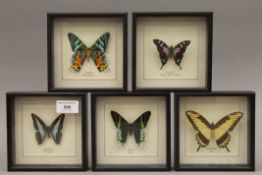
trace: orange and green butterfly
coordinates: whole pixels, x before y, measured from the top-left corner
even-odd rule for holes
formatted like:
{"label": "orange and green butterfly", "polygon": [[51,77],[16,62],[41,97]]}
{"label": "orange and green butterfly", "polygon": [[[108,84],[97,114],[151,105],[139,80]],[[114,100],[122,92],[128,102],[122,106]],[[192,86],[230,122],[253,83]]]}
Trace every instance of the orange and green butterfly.
{"label": "orange and green butterfly", "polygon": [[71,45],[72,51],[74,52],[71,59],[71,64],[70,69],[76,72],[79,72],[86,58],[88,62],[90,58],[92,58],[96,65],[99,72],[102,72],[108,69],[108,65],[106,56],[105,55],[110,35],[110,33],[106,32],[98,38],[92,46],[88,48],[76,35],[72,33],[68,33],[68,37]]}

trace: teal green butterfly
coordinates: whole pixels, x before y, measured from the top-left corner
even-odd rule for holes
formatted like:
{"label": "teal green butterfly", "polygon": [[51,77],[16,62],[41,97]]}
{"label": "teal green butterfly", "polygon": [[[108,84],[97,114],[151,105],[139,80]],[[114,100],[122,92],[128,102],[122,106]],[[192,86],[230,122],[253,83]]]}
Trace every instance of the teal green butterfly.
{"label": "teal green butterfly", "polygon": [[89,61],[90,57],[93,59],[96,65],[99,72],[101,72],[107,69],[108,65],[107,60],[105,54],[109,39],[110,35],[110,33],[106,32],[98,38],[94,44],[89,48],[74,34],[72,33],[68,33],[68,37],[70,42],[73,53],[71,61],[71,66],[70,68],[74,71],[79,72],[85,60]]}
{"label": "teal green butterfly", "polygon": [[111,115],[115,125],[118,130],[117,133],[117,141],[118,141],[123,144],[126,143],[127,137],[129,133],[130,135],[134,134],[135,140],[137,144],[141,144],[140,143],[145,141],[145,136],[144,129],[147,125],[149,119],[151,115],[151,111],[147,111],[142,114],[132,123],[130,123],[126,120],[118,113],[114,111],[111,111]]}

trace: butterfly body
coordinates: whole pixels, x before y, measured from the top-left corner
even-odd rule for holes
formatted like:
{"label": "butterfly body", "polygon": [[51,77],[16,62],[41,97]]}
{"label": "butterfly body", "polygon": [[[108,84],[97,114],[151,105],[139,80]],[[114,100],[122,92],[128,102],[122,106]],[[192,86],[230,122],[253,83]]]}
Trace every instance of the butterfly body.
{"label": "butterfly body", "polygon": [[174,46],[170,46],[170,47],[164,42],[158,39],[154,39],[153,41],[156,46],[159,53],[159,55],[162,65],[160,69],[164,68],[163,67],[167,62],[170,58],[173,58],[177,66],[179,66],[180,69],[182,69],[181,64],[184,54],[186,50],[186,49],[190,43],[190,41],[189,40],[185,40],[181,42]]}
{"label": "butterfly body", "polygon": [[128,134],[131,135],[135,134],[134,135],[136,143],[139,144],[142,142],[144,142],[145,135],[143,130],[147,125],[147,123],[150,117],[151,113],[150,111],[145,112],[140,116],[132,123],[127,122],[121,115],[114,111],[111,111],[111,115],[115,125],[118,130],[117,131],[117,141],[118,141],[123,144],[126,143],[127,138]]}
{"label": "butterfly body", "polygon": [[50,126],[46,126],[46,125],[42,120],[40,117],[35,114],[32,113],[31,116],[33,121],[33,125],[36,130],[35,136],[38,144],[42,144],[46,136],[50,138],[51,136],[57,145],[58,144],[59,144],[61,140],[62,136],[62,132],[61,131],[63,127],[63,124],[65,116],[64,114],[59,115],[52,123]]}
{"label": "butterfly body", "polygon": [[101,72],[107,69],[108,67],[107,59],[105,55],[106,50],[108,43],[108,42],[110,35],[107,31],[96,40],[96,41],[90,48],[85,45],[76,35],[72,33],[68,33],[68,37],[70,42],[73,53],[71,61],[71,66],[70,68],[74,71],[79,72],[85,60],[89,61],[91,57],[94,61],[96,66],[99,72]]}
{"label": "butterfly body", "polygon": [[243,114],[242,112],[234,112],[227,115],[221,119],[216,123],[211,122],[211,124],[200,114],[194,111],[186,111],[186,115],[193,127],[197,132],[196,135],[196,140],[199,146],[197,150],[198,152],[200,148],[205,148],[213,138],[216,142],[217,146],[220,148],[225,148],[228,152],[230,151],[227,146],[229,143],[231,138],[230,133],[235,127],[240,120],[242,118]]}

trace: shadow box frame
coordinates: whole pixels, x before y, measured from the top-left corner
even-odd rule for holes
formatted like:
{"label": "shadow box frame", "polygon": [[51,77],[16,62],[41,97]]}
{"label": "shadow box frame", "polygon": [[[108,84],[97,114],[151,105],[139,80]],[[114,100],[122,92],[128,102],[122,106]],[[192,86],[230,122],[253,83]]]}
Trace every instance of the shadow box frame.
{"label": "shadow box frame", "polygon": [[[141,12],[134,12],[132,15],[133,19],[132,24],[133,35],[132,40],[132,46],[133,50],[132,54],[133,72],[133,82],[132,87],[134,91],[156,91],[154,90],[181,92],[210,92],[212,85],[212,53],[213,31],[213,12]],[[204,56],[201,61],[206,63],[201,68],[200,55],[197,61],[197,66],[191,65],[196,73],[190,72],[190,68],[187,69],[188,72],[184,75],[180,73],[174,72],[173,68],[179,71],[178,65],[175,65],[175,61],[171,60],[171,55],[166,64],[161,66],[161,61],[159,53],[156,46],[153,42],[153,39],[163,39],[159,38],[152,38],[158,33],[159,26],[164,25],[168,26],[170,22],[168,20],[178,20],[177,24],[173,23],[179,27],[179,22],[182,27],[183,22],[188,23],[184,26],[191,24],[194,25],[194,18],[204,18],[204,23],[202,26],[203,31],[201,35],[205,35],[205,40],[202,39],[206,46],[204,51],[200,50],[198,46],[197,54],[198,56],[200,52]],[[157,72],[156,64],[154,64],[148,59],[154,56],[158,57],[157,61],[159,61],[159,68],[161,67],[162,71],[169,63],[174,65],[164,72]],[[163,32],[157,35],[163,35],[168,41],[163,40],[169,47],[171,46],[175,47],[179,42],[174,43],[169,39],[172,37],[166,36]],[[151,41],[146,45],[150,45],[150,48],[144,50],[144,46],[147,41]],[[152,37],[146,37],[146,33],[153,35]],[[154,49],[155,55],[150,55],[153,53],[149,49]],[[161,20],[165,19],[168,21],[162,24]],[[138,40],[141,40],[142,46],[138,46],[139,42]],[[195,49],[195,45],[200,42],[195,40],[194,45]],[[187,59],[183,57],[181,64],[183,66],[183,61]],[[165,85],[158,86],[154,84],[167,84]],[[147,66],[147,68],[143,65],[147,65],[151,63],[151,66]],[[145,54],[149,55],[146,62],[146,58]],[[199,19],[199,25],[201,25],[201,19]],[[169,26],[168,31],[172,33]],[[188,49],[193,43],[191,40],[192,44],[188,45]],[[185,86],[179,86],[184,83]],[[137,39],[145,37],[145,39]],[[191,57],[192,59],[194,54],[193,53]],[[201,69],[206,70],[201,72]],[[201,29],[197,29],[196,32],[200,30]],[[185,39],[181,39],[180,42],[184,40]],[[168,78],[171,77],[173,76],[173,79]],[[172,83],[168,85],[171,80]],[[185,21],[191,19],[191,21]],[[153,30],[155,26],[155,31]],[[184,54],[188,52],[187,50]],[[181,77],[184,76],[184,79]],[[150,38],[150,40],[146,39]]]}
{"label": "shadow box frame", "polygon": [[[255,92],[251,91],[215,91],[213,92],[205,92],[197,93],[193,92],[187,93],[177,93],[174,98],[175,100],[174,112],[175,116],[175,133],[174,137],[175,147],[175,156],[174,167],[176,171],[255,171]],[[185,109],[191,106],[191,108],[200,109],[202,108],[202,111],[209,110],[209,114],[214,114],[214,111],[219,112],[212,108],[212,110],[204,107],[198,107],[203,103],[207,103],[212,103],[213,101],[212,107],[218,107],[219,110],[219,103],[223,103],[226,107],[224,111],[217,117],[215,121],[221,121],[223,117],[229,116],[233,112],[227,112],[234,108],[229,107],[235,105],[235,107],[247,112],[247,115],[243,112],[241,117],[234,125],[232,130],[229,129],[229,140],[228,144],[224,147],[219,148],[218,144],[218,140],[212,139],[207,143],[206,147],[200,147],[200,144],[194,138],[194,144],[198,146],[198,147],[197,151],[208,148],[208,146],[212,144],[216,146],[218,150],[224,149],[224,152],[230,153],[232,157],[225,158],[223,154],[219,156],[214,158],[216,163],[210,161],[214,161],[208,157],[204,153],[202,156],[207,159],[206,163],[201,164],[193,163],[183,163],[183,161],[189,160],[180,155],[185,149],[182,150],[181,146],[182,142],[181,140],[182,138],[181,134],[186,127],[181,125],[184,125],[180,115],[181,114],[180,109]],[[228,148],[234,141],[230,134],[237,133],[233,130],[237,130],[238,124],[242,126],[238,128],[238,137],[245,135],[246,139],[240,138],[238,144],[234,144],[239,148],[238,154],[234,155],[234,150]],[[242,161],[247,163],[234,163],[230,162],[233,160],[241,162]],[[194,126],[193,126],[192,122],[188,122],[193,131]],[[212,123],[215,120],[211,118],[212,122],[206,118],[207,121]],[[216,150],[210,146],[210,153],[213,153],[212,149]],[[200,115],[205,118],[204,114],[196,112]],[[195,135],[199,132],[195,130]],[[196,137],[194,134],[191,138]],[[238,146],[242,144],[246,146]],[[193,154],[190,156],[198,156]],[[191,157],[192,161],[195,157]],[[198,161],[202,159],[194,159]],[[243,124],[241,125],[241,118]],[[244,161],[240,159],[243,157]],[[224,164],[220,162],[225,161]],[[227,159],[230,160],[226,163]],[[239,113],[240,111],[234,111]],[[218,123],[214,123],[215,126]],[[198,104],[194,106],[197,102]],[[247,116],[246,119],[243,118]],[[242,133],[246,132],[246,134]],[[187,119],[184,120],[188,121]]]}
{"label": "shadow box frame", "polygon": [[[87,148],[87,126],[86,113],[87,115],[86,107],[87,105],[86,94],[82,93],[62,92],[10,92],[6,93],[7,125],[7,153],[8,171],[67,171],[85,171],[88,169]],[[79,99],[79,102],[81,102],[81,108],[79,108],[81,111],[81,119],[80,117],[81,125],[81,129],[78,130],[78,132],[81,132],[81,137],[79,138],[81,142],[81,152],[79,156],[81,164],[44,164],[40,163],[36,164],[24,163],[20,164],[16,164],[16,148],[15,143],[16,139],[15,126],[14,128],[16,117],[15,111],[16,109],[16,98],[34,98],[39,96],[40,98],[45,97],[49,98],[62,97],[67,100],[68,99]],[[54,141],[51,137],[48,139]],[[38,131],[34,130],[34,134]],[[47,138],[44,139],[47,140]]]}
{"label": "shadow box frame", "polygon": [[[127,55],[128,53],[127,46],[128,18],[128,13],[47,13],[47,57],[48,87],[48,91],[61,92],[98,92],[127,91]],[[78,82],[79,87],[68,87],[65,85],[60,85],[61,87],[56,86],[56,79],[63,83],[66,78],[59,74],[60,78],[55,78],[55,58],[55,51],[54,46],[58,44],[54,44],[55,30],[55,20],[64,19],[63,18],[71,21],[72,25],[75,19],[79,20],[80,22],[73,25],[78,25],[82,24],[85,28],[89,25],[84,23],[85,21],[81,23],[81,20],[86,19],[93,25],[89,29],[95,31],[97,30],[94,28],[104,28],[94,25],[94,19],[101,20],[103,25],[109,24],[109,29],[115,32],[113,38],[111,34],[110,36],[109,43],[112,37],[114,41],[113,43],[115,50],[120,43],[121,45],[120,49],[111,54],[115,56],[118,59],[114,62],[115,66],[114,71],[110,70],[110,66],[108,70],[109,77],[103,78],[97,71],[95,63],[89,63],[92,62],[92,58],[88,58],[89,64],[93,64],[91,67],[93,66],[92,71],[87,70],[84,74],[80,75],[85,78],[92,77],[96,76],[96,78],[86,80],[88,83],[81,81],[82,79],[80,77],[79,81],[71,82],[72,83]],[[98,33],[96,38],[93,38],[93,43],[88,44],[86,45],[88,48],[92,46],[94,42],[99,38],[103,36]],[[57,26],[60,26],[64,25],[64,31],[68,30],[67,24],[60,25],[59,21]],[[95,84],[98,83],[97,87],[85,86],[87,84]],[[78,80],[70,76],[66,75],[68,80]],[[65,68],[62,67],[60,71],[62,75]],[[104,82],[108,82],[108,87],[104,87]],[[75,74],[80,73],[82,69],[78,72],[70,71]],[[73,53],[71,50],[71,54],[68,58],[69,61]],[[62,45],[58,51],[62,53]],[[74,28],[71,29],[82,31],[80,29]],[[120,25],[119,23],[118,19],[122,20]],[[105,69],[104,72],[99,72],[105,74],[106,74]],[[66,83],[70,85],[70,81],[66,82]],[[62,31],[59,34],[63,32],[63,29],[58,29]],[[67,42],[69,46],[69,41],[67,38]],[[86,44],[85,40],[81,41]],[[83,67],[87,63],[83,63]],[[61,35],[61,41],[62,39],[62,33]],[[93,37],[90,34],[89,37]],[[81,33],[83,37],[84,34]],[[105,55],[108,53],[106,51]]]}
{"label": "shadow box frame", "polygon": [[[91,112],[92,116],[91,120],[92,128],[91,126],[92,134],[92,170],[95,171],[152,171],[171,171],[171,148],[170,133],[171,129],[170,120],[170,93],[150,93],[129,92],[125,93],[117,92],[119,93],[113,92],[111,93],[106,92],[102,93],[91,93]],[[156,99],[162,97],[165,99],[161,102],[165,103],[164,109],[165,121],[165,129],[163,129],[165,133],[165,144],[164,149],[165,155],[164,159],[165,163],[161,164],[128,164],[118,164],[120,163],[112,164],[101,164],[98,162],[97,145],[97,120],[97,103],[99,102],[99,98],[104,98],[109,98],[132,98],[151,97]],[[133,140],[134,134],[131,136],[127,136],[127,140]],[[122,113],[119,114],[124,117],[125,117]],[[129,160],[126,161],[129,162]]]}

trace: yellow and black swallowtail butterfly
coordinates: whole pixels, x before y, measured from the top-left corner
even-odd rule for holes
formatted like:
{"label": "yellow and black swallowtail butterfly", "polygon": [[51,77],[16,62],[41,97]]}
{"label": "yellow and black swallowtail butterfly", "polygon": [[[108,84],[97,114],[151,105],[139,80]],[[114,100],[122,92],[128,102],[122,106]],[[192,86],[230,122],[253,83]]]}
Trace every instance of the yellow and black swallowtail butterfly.
{"label": "yellow and black swallowtail butterfly", "polygon": [[201,147],[203,148],[207,146],[212,138],[215,138],[217,144],[219,148],[225,148],[228,152],[230,151],[227,146],[229,144],[230,140],[231,137],[229,132],[231,132],[235,127],[240,120],[242,118],[243,114],[242,112],[234,112],[227,115],[221,119],[216,123],[209,123],[206,118],[205,118],[200,114],[194,111],[186,111],[186,115],[193,127],[197,132],[196,135],[196,139],[199,146],[197,150],[198,152]]}

